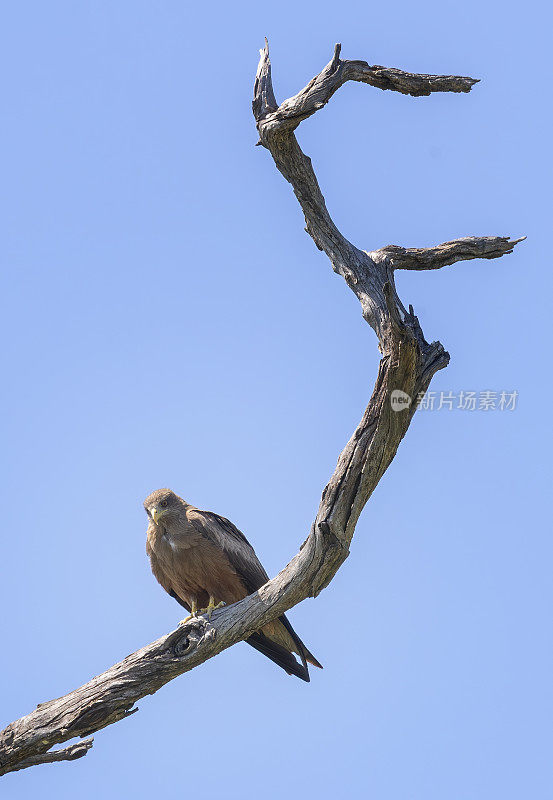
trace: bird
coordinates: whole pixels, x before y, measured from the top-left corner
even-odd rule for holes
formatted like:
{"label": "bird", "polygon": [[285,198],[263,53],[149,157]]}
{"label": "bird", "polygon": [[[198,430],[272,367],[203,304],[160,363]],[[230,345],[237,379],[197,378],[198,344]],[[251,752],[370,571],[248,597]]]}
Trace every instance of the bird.
{"label": "bird", "polygon": [[[170,489],[164,488],[153,492],[143,501],[148,520],[146,549],[154,576],[168,594],[190,613],[183,623],[200,614],[207,614],[209,619],[216,608],[234,603],[255,592],[268,581],[269,577],[244,534],[229,520],[213,512],[200,510],[188,503]],[[308,663],[319,668],[323,667],[298,637],[287,618],[284,614],[247,637],[246,642],[277,664],[289,674],[310,682]],[[301,663],[295,658],[294,653],[299,656]]]}

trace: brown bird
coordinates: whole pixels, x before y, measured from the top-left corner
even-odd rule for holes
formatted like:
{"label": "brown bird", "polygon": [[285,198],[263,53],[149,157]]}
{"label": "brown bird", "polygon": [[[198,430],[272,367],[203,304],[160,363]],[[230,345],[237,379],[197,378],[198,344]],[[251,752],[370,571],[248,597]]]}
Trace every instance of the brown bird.
{"label": "brown bird", "polygon": [[[154,576],[171,597],[191,613],[184,622],[200,613],[207,613],[210,617],[212,611],[222,605],[234,603],[256,591],[268,581],[269,577],[246,538],[229,520],[212,512],[202,511],[189,504],[169,489],[159,489],[148,496],[143,503],[149,519],[146,548]],[[310,680],[307,663],[323,668],[298,637],[284,614],[250,636],[246,641],[289,673],[306,681]],[[301,658],[301,665],[294,656],[295,652]]]}

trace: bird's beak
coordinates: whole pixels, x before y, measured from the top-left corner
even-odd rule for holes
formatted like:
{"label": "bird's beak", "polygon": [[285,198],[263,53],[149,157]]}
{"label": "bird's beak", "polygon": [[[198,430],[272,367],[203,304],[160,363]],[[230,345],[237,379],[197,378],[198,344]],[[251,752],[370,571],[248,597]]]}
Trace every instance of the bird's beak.
{"label": "bird's beak", "polygon": [[161,516],[163,516],[163,511],[160,511],[155,505],[151,510],[151,515],[154,522],[154,524],[158,524],[158,522]]}

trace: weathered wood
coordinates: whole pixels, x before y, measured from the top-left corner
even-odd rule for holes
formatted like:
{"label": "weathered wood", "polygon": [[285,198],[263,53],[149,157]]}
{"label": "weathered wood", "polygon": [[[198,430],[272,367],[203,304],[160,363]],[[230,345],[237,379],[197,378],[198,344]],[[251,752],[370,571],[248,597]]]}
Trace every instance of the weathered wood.
{"label": "weathered wood", "polygon": [[522,241],[527,237],[511,240],[507,237],[467,237],[447,242],[430,248],[405,248],[394,245],[390,245],[368,254],[373,258],[387,258],[393,269],[422,270],[432,270],[464,260],[479,258],[491,259],[500,257],[511,252],[516,244]]}
{"label": "weathered wood", "polygon": [[426,390],[434,373],[447,365],[449,357],[439,342],[427,343],[411,306],[406,311],[395,290],[394,269],[433,269],[467,258],[495,258],[511,251],[518,240],[496,237],[461,239],[424,250],[389,246],[369,253],[357,248],[338,231],[330,216],[309,159],[302,152],[293,133],[300,123],[325,105],[336,90],[348,79],[419,97],[437,91],[468,92],[476,81],[470,77],[417,75],[356,61],[341,61],[339,44],[329,64],[300,93],[278,105],[273,92],[268,45],[261,51],[254,92],[253,109],[261,144],[269,150],[279,171],[290,182],[306,218],[306,230],[360,300],[363,316],[376,332],[382,357],[373,394],[361,421],[340,456],[334,473],[324,490],[316,518],[304,544],[288,565],[259,591],[236,604],[215,612],[210,621],[201,616],[136,652],[66,696],[39,705],[36,710],[9,725],[0,735],[0,774],[51,761],[81,758],[93,744],[91,739],[53,752],[50,748],[71,738],[86,736],[135,712],[134,703],[244,638],[307,597],[317,595],[330,581],[347,556],[356,524],[363,507],[392,460],[416,410],[415,401],[400,411],[391,409],[391,393],[397,389],[414,398]]}

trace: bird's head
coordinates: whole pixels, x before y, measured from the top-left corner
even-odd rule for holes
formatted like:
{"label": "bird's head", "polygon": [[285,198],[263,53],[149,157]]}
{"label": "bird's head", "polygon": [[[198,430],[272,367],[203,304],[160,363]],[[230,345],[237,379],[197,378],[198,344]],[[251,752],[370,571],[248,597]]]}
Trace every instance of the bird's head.
{"label": "bird's head", "polygon": [[184,501],[170,489],[165,488],[154,491],[144,500],[144,507],[149,518],[157,525],[167,522],[172,517],[176,517],[181,513]]}

